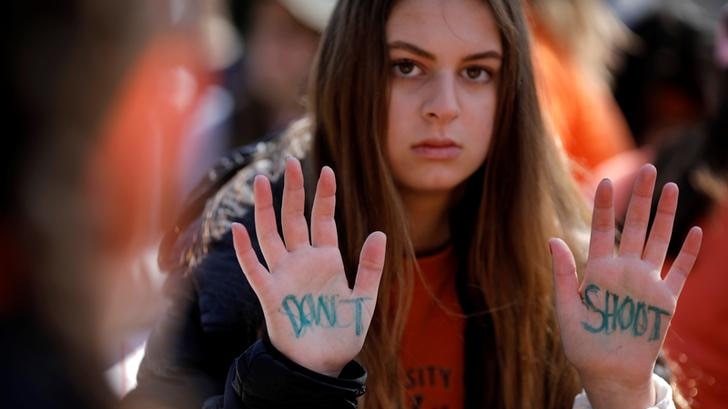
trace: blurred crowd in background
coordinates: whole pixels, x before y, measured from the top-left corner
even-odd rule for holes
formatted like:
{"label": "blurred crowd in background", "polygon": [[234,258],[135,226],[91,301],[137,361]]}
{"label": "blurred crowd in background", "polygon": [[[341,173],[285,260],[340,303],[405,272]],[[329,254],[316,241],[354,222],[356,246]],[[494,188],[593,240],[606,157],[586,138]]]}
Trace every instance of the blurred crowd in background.
{"label": "blurred crowd in background", "polygon": [[[219,164],[243,146],[274,136],[306,112],[307,75],[314,61],[320,35],[335,4],[335,0],[181,0],[147,1],[65,0],[57,2],[11,1],[3,51],[2,95],[9,96],[1,151],[3,166],[0,209],[0,347],[4,357],[0,378],[0,407],[115,407],[119,398],[132,389],[145,338],[164,306],[164,272],[157,267],[157,250],[162,234],[171,228],[185,201]],[[702,253],[685,287],[665,347],[687,408],[720,408],[728,401],[728,217],[728,4],[718,0],[525,0],[533,35],[533,56],[541,102],[549,126],[572,160],[574,176],[582,183],[586,198],[604,176],[614,179],[618,219],[622,219],[633,175],[644,161],[657,164],[658,182],[677,181],[681,190],[672,255],[690,227],[697,222],[706,231]]]}

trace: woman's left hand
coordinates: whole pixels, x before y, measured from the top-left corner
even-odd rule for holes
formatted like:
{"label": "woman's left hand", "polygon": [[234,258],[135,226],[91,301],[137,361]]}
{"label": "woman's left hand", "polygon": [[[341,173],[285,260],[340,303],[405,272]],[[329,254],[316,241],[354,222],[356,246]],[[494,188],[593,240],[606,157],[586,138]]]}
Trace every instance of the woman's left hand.
{"label": "woman's left hand", "polygon": [[615,233],[612,184],[604,179],[596,190],[588,258],[581,285],[578,280],[573,256],[567,245],[559,239],[552,239],[549,244],[552,252],[556,300],[556,311],[565,352],[568,359],[577,369],[593,407],[645,408],[655,404],[655,393],[651,378],[654,365],[676,307],[678,296],[699,252],[702,236],[701,228],[693,227],[688,234],[681,250],[663,281],[661,273],[672,231],[678,196],[678,187],[673,183],[666,184],[663,189],[649,237],[645,242],[656,175],[653,165],[645,165],[640,170],[635,182],[618,252],[615,252]]}

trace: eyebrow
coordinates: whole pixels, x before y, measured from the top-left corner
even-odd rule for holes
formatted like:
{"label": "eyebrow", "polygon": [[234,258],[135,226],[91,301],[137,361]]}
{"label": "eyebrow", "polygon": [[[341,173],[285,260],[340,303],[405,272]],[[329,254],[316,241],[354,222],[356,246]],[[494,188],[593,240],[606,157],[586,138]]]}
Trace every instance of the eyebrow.
{"label": "eyebrow", "polygon": [[[429,60],[435,61],[436,57],[431,53],[413,44],[402,41],[395,41],[389,44],[389,49],[399,49],[407,51]],[[483,59],[496,59],[501,60],[502,56],[500,53],[494,50],[490,50],[483,52],[477,53],[466,56],[462,61],[471,61]]]}

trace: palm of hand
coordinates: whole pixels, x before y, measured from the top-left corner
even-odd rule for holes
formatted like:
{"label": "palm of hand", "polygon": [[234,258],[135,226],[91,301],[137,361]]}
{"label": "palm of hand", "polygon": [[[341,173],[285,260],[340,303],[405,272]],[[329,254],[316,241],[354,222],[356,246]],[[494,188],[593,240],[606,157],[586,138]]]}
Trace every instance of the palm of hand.
{"label": "palm of hand", "polygon": [[[659,277],[659,272],[642,260],[619,258],[608,260],[598,260],[587,265],[582,287],[584,303],[563,326],[562,331],[564,346],[570,361],[577,367],[596,374],[617,374],[626,381],[633,379],[643,379],[651,372],[669,323],[669,319],[676,306],[676,298]],[[670,312],[667,316],[662,311]]]}
{"label": "palm of hand", "polygon": [[368,237],[362,248],[355,287],[350,289],[345,278],[343,261],[338,246],[334,217],[335,177],[330,168],[323,168],[318,184],[311,217],[311,241],[303,210],[303,178],[299,163],[293,159],[288,159],[286,166],[282,211],[282,225],[285,245],[278,234],[269,183],[264,177],[255,179],[255,219],[259,241],[270,272],[260,264],[251,246],[247,231],[240,225],[233,226],[233,232],[236,252],[242,268],[262,305],[269,337],[273,345],[288,358],[305,367],[334,377],[361,349],[375,308],[378,286],[383,267],[386,239],[382,233],[375,232]]}
{"label": "palm of hand", "polygon": [[[309,368],[341,368],[356,355],[363,345],[364,339],[363,327],[369,325],[373,314],[375,294],[357,294],[348,287],[340,254],[337,248],[309,248],[297,250],[281,260],[271,273],[274,287],[262,302],[269,335],[278,349],[287,356],[306,355],[297,359],[298,363]],[[315,274],[306,274],[300,272],[315,272]]]}
{"label": "palm of hand", "polygon": [[667,184],[662,193],[649,239],[645,242],[655,175],[654,167],[646,166],[641,169],[636,182],[626,220],[619,252],[615,252],[614,239],[614,216],[611,185],[608,180],[601,183],[596,194],[589,254],[583,280],[580,286],[577,282],[573,257],[564,242],[552,239],[556,292],[556,308],[565,351],[568,359],[584,377],[617,380],[625,385],[638,384],[649,378],[675,309],[681,288],[695,260],[700,246],[701,230],[693,227],[665,280],[660,275],[670,238],[677,202],[677,185]]}

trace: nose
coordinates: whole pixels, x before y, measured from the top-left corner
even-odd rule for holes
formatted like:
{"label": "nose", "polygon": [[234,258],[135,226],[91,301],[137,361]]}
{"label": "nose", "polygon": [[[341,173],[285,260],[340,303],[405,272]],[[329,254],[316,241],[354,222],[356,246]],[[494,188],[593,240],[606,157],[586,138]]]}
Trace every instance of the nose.
{"label": "nose", "polygon": [[440,124],[445,124],[450,122],[459,116],[460,109],[456,91],[456,80],[453,75],[449,75],[445,72],[433,78],[427,97],[422,106],[422,115],[428,121]]}

